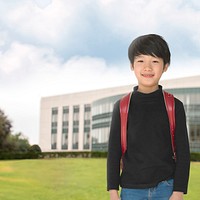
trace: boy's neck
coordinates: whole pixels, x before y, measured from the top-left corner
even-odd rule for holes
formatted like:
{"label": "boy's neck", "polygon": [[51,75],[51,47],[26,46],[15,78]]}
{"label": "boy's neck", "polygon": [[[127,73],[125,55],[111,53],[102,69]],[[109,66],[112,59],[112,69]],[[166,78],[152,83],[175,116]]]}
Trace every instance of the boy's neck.
{"label": "boy's neck", "polygon": [[138,90],[136,91],[143,93],[147,93],[145,94],[151,93],[159,89],[159,86],[158,85],[151,87],[143,87],[138,85]]}

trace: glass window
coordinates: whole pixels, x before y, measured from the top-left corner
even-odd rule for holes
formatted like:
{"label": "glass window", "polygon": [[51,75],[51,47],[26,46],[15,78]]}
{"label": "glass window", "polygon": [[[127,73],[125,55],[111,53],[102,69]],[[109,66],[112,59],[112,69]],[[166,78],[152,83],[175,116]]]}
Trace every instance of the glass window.
{"label": "glass window", "polygon": [[79,117],[80,117],[79,114],[79,107],[80,106],[76,105],[74,106],[73,107],[73,129],[72,144],[72,148],[74,149],[78,149],[79,141]]}
{"label": "glass window", "polygon": [[51,117],[51,149],[56,149],[57,147],[57,134],[58,118],[58,109],[59,108],[56,107],[52,108]]}
{"label": "glass window", "polygon": [[63,107],[62,123],[62,133],[61,144],[61,148],[64,149],[68,149],[68,134],[69,126],[68,128],[69,124],[69,108],[70,107],[67,106]]}
{"label": "glass window", "polygon": [[84,106],[84,129],[83,144],[83,148],[85,149],[89,149],[90,147],[90,135],[91,127],[90,129],[91,123],[91,105],[87,104],[85,105]]}

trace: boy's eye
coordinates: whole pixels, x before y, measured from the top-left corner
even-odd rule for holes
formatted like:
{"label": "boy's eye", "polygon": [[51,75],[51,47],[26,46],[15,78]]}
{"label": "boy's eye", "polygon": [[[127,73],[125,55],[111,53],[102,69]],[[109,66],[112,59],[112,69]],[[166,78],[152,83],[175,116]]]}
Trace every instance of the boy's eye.
{"label": "boy's eye", "polygon": [[139,60],[136,62],[138,62],[142,63],[143,61],[144,60]]}
{"label": "boy's eye", "polygon": [[159,63],[159,61],[157,60],[153,60],[153,63]]}

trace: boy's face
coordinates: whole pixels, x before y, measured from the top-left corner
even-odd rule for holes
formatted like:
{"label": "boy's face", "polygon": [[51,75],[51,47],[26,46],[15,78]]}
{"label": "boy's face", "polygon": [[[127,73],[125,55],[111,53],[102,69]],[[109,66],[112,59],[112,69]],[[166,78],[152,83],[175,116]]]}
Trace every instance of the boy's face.
{"label": "boy's face", "polygon": [[159,81],[163,73],[163,72],[167,71],[168,67],[168,64],[164,65],[163,59],[162,58],[154,57],[150,55],[145,55],[141,54],[143,55],[136,56],[133,63],[131,65],[132,70],[133,70],[138,81],[138,90],[145,93],[149,93],[154,91],[158,89],[158,87]]}

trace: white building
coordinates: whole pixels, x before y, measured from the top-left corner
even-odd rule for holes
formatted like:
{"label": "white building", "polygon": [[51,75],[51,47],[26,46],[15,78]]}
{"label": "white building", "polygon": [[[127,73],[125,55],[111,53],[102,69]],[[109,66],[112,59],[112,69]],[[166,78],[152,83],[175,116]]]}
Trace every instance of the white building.
{"label": "white building", "polygon": [[[40,118],[40,139],[39,144],[43,152],[44,151],[82,151],[101,150],[106,151],[107,147],[112,112],[115,101],[117,100],[125,94],[131,91],[134,85],[124,86],[104,89],[70,94],[67,94],[49,97],[45,97],[41,99]],[[200,75],[197,76],[177,79],[165,80],[160,82],[164,89],[172,93],[183,102],[185,108],[190,142],[191,151],[200,151]]]}

